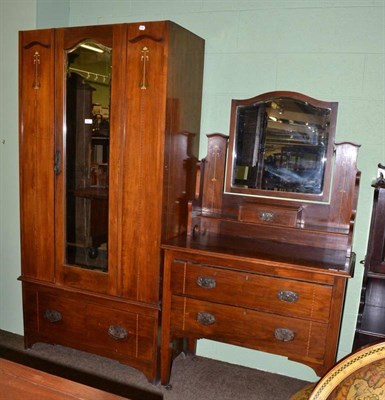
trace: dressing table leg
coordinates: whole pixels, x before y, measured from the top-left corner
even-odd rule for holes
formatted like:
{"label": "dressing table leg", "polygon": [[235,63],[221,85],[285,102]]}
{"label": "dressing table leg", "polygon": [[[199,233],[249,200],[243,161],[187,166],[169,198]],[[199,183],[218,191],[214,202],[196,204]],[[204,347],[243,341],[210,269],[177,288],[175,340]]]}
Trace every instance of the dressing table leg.
{"label": "dressing table leg", "polygon": [[163,292],[162,311],[161,343],[161,350],[160,348],[161,355],[160,376],[162,385],[168,385],[170,379],[171,369],[171,357],[172,353],[170,336],[171,298],[171,290],[170,286],[171,274],[171,261],[170,257],[166,254],[164,262]]}

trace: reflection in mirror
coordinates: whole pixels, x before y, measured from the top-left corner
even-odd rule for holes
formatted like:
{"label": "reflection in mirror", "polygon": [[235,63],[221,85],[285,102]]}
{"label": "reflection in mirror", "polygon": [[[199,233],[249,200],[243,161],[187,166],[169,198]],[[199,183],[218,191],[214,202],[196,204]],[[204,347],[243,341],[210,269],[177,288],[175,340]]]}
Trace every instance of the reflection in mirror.
{"label": "reflection in mirror", "polygon": [[317,195],[323,195],[327,167],[331,161],[334,136],[335,115],[336,103],[326,103],[332,106],[327,107],[311,104],[308,97],[301,95],[290,97],[283,92],[278,96],[272,96],[247,104],[239,104],[243,101],[235,101],[237,105],[233,109],[235,125],[233,134],[232,149],[233,164],[231,182],[231,191],[246,189]]}
{"label": "reflection in mirror", "polygon": [[91,269],[100,270],[106,272],[108,268],[108,229],[109,137],[110,133],[109,126],[111,78],[111,49],[105,47],[98,43],[87,40],[82,42],[73,49],[65,52],[67,69],[66,80],[66,134],[65,138],[66,158],[65,162],[66,170],[66,264]]}

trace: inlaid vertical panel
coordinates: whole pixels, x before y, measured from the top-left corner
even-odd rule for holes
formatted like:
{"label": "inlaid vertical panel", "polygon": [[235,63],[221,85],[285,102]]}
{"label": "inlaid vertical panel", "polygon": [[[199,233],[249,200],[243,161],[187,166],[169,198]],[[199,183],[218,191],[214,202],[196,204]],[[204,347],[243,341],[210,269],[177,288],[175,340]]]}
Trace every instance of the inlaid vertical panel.
{"label": "inlaid vertical panel", "polygon": [[46,280],[53,280],[54,246],[54,104],[54,35],[53,30],[38,30],[29,32],[22,32],[19,37],[20,59],[19,99],[20,127],[20,178],[21,232],[23,276]]}
{"label": "inlaid vertical panel", "polygon": [[124,171],[122,193],[122,242],[121,257],[123,295],[132,299],[154,303],[158,301],[162,204],[163,157],[166,99],[166,75],[167,61],[166,50],[165,23],[149,23],[147,24],[130,24],[128,28],[127,53],[127,78],[125,144],[120,163]]}

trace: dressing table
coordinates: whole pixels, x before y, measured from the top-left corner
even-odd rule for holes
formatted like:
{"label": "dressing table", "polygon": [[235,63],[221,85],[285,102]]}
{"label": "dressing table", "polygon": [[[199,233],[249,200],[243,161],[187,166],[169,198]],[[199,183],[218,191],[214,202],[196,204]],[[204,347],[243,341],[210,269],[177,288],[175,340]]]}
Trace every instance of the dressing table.
{"label": "dressing table", "polygon": [[194,353],[197,339],[204,338],[281,355],[309,366],[320,376],[335,363],[347,280],[353,275],[355,256],[351,248],[360,175],[356,163],[359,146],[351,143],[334,143],[338,103],[320,101],[299,93],[281,91],[267,93],[245,100],[233,100],[231,106],[230,137],[217,133],[208,135],[208,154],[198,165],[195,200],[189,202],[188,233],[163,242],[164,256],[161,352],[161,382],[166,385],[169,381],[172,359],[181,351]]}

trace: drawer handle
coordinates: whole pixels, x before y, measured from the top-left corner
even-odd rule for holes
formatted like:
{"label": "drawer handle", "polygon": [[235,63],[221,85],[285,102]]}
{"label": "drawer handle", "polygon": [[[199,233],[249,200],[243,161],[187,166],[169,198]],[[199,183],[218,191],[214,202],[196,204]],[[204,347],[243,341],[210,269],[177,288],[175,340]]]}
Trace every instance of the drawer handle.
{"label": "drawer handle", "polygon": [[128,337],[128,333],[127,329],[121,326],[117,325],[110,325],[108,329],[108,333],[113,339],[118,340],[123,340],[127,338]]}
{"label": "drawer handle", "polygon": [[284,342],[288,342],[294,340],[295,334],[292,330],[285,328],[276,328],[274,334],[276,339]]}
{"label": "drawer handle", "polygon": [[274,217],[274,213],[272,212],[260,212],[259,215],[260,220],[268,222],[273,221]]}
{"label": "drawer handle", "polygon": [[52,309],[46,309],[44,313],[43,318],[52,323],[54,323],[58,322],[62,320],[62,315],[59,311]]}
{"label": "drawer handle", "polygon": [[214,315],[207,312],[198,312],[196,318],[198,322],[202,325],[208,326],[209,325],[213,325],[216,321],[216,319]]}
{"label": "drawer handle", "polygon": [[277,296],[279,300],[285,302],[290,303],[294,303],[298,301],[299,296],[297,292],[288,290],[281,290],[277,292]]}
{"label": "drawer handle", "polygon": [[206,289],[212,289],[216,287],[216,281],[214,278],[203,276],[199,276],[196,281],[196,282],[198,285],[199,286]]}

